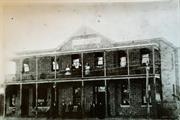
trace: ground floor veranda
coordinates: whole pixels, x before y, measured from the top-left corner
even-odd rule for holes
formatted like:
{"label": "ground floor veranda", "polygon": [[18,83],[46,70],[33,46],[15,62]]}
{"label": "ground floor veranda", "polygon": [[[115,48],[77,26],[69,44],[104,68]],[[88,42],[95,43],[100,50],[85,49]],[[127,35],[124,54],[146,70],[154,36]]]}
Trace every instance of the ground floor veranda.
{"label": "ground floor veranda", "polygon": [[[148,90],[149,90],[149,100],[146,99],[146,78],[129,78],[127,79],[100,80],[78,81],[58,82],[54,82],[23,84],[12,84],[6,86],[5,103],[5,116],[30,117],[47,117],[54,116],[52,117],[71,118],[89,118],[98,117],[102,118],[107,117],[142,117],[147,116],[147,101],[149,104],[150,116],[156,117],[160,116],[159,110],[161,105],[159,101],[157,101],[156,94],[161,93],[159,89],[159,79],[155,78],[150,78]],[[160,99],[162,95],[160,94]]]}

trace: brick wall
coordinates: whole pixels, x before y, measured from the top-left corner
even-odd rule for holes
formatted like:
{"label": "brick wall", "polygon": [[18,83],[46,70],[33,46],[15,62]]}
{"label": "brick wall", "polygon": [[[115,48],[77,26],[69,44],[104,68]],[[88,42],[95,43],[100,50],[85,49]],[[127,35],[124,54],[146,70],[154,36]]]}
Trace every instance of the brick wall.
{"label": "brick wall", "polygon": [[172,97],[173,91],[173,83],[175,86],[176,81],[175,74],[175,57],[173,49],[166,44],[165,44],[162,42],[160,46],[161,56],[161,76],[162,82],[163,88],[162,86],[163,94],[163,101],[173,101],[173,95]]}
{"label": "brick wall", "polygon": [[73,104],[73,86],[70,84],[64,84],[62,83],[58,88],[58,99],[59,103],[58,107],[59,105],[58,109],[59,108],[58,112],[59,110],[59,115],[61,115],[62,106],[62,102],[65,102],[66,106],[66,112],[68,109],[68,105],[71,101]]}
{"label": "brick wall", "polygon": [[93,98],[93,85],[88,83],[89,84],[85,84],[84,89],[84,93],[85,101],[84,99],[85,103],[84,101],[85,105],[85,112],[89,112],[90,108],[90,104],[92,104]]}
{"label": "brick wall", "polygon": [[0,116],[3,115],[4,105],[4,95],[2,94],[0,94]]}
{"label": "brick wall", "polygon": [[[121,105],[121,82],[122,80],[113,81],[109,82],[108,86],[109,96],[109,102],[108,100],[109,106],[109,110],[110,116],[141,116],[145,116],[146,114],[146,107],[142,105],[142,85],[141,83],[143,79],[131,79],[130,82],[130,107]],[[151,109],[151,115],[152,113],[152,107]],[[154,99],[153,97],[152,99]]]}

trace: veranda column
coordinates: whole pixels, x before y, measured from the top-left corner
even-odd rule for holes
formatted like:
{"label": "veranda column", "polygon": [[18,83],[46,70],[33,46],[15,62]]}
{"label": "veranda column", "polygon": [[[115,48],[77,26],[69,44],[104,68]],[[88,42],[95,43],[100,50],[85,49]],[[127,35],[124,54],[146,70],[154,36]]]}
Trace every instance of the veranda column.
{"label": "veranda column", "polygon": [[54,56],[55,58],[54,62],[55,60],[55,68],[54,77],[56,81],[57,76],[56,78],[57,72],[57,56],[56,55]]}
{"label": "veranda column", "polygon": [[81,73],[82,71],[82,79],[84,76],[83,72],[84,74],[84,64],[83,57],[83,53],[81,53],[81,57],[82,65],[81,64],[82,68],[81,66],[82,70]]}
{"label": "veranda column", "polygon": [[158,113],[157,108],[156,94],[156,79],[154,76],[153,81],[151,88],[151,97],[150,95],[152,104],[153,116],[155,118],[157,118],[157,111]]}
{"label": "veranda column", "polygon": [[153,117],[155,117],[156,119],[157,115],[157,111],[156,98],[156,84],[155,71],[155,49],[156,48],[152,47],[152,58],[153,72],[153,76],[154,74],[152,85],[150,91],[151,89],[150,93],[151,91],[151,95],[150,98],[151,96],[152,107],[153,113]]}
{"label": "veranda column", "polygon": [[129,64],[129,49],[127,49],[127,63],[128,75],[130,75],[130,71]]}
{"label": "veranda column", "polygon": [[147,108],[147,118],[149,119],[150,112],[149,99],[150,101],[149,96],[149,72],[150,68],[148,63],[146,63],[146,94]]}
{"label": "veranda column", "polygon": [[20,111],[19,115],[23,114],[22,113],[22,83],[20,83],[20,102],[19,100],[20,104],[19,109],[20,110],[19,113]]}
{"label": "veranda column", "polygon": [[38,108],[38,82],[37,84],[38,78],[38,57],[36,57],[36,107],[35,108],[36,116],[37,118],[38,110],[37,112]]}
{"label": "veranda column", "polygon": [[107,112],[108,108],[108,104],[107,101],[108,103],[107,98],[107,90],[108,92],[107,85],[107,80],[105,78],[104,82],[105,90],[105,117],[108,117],[108,110]]}
{"label": "veranda column", "polygon": [[6,113],[6,85],[4,83],[4,104],[3,113],[3,117],[5,117]]}
{"label": "veranda column", "polygon": [[23,63],[23,59],[21,57],[20,62],[20,67],[21,65],[20,72],[20,83],[21,81],[20,86],[20,102],[19,100],[20,104],[19,108],[20,112],[19,110],[20,114],[19,112],[20,116],[22,112],[21,108],[22,110],[22,87],[23,77],[23,73],[22,69],[24,69]]}
{"label": "veranda column", "polygon": [[84,117],[84,112],[85,114],[84,109],[84,81],[82,81],[82,86],[80,87],[82,87],[81,91],[82,89],[81,96],[81,100],[82,112],[82,117]]}
{"label": "veranda column", "polygon": [[106,70],[107,72],[106,67],[106,52],[104,50],[104,75],[106,78]]}

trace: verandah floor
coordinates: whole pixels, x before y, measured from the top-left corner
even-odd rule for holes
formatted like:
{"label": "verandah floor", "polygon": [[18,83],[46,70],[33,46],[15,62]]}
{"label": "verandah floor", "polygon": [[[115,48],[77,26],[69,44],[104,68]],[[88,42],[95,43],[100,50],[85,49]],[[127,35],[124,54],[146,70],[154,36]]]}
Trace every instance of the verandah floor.
{"label": "verandah floor", "polygon": [[[69,119],[55,118],[27,118],[13,117],[4,117],[6,118],[0,117],[0,120],[162,120],[162,119],[152,119],[138,118],[107,118],[103,119],[95,118],[90,118],[76,119]],[[163,119],[165,120],[170,120],[166,118],[167,119]],[[179,120],[178,117],[177,120]]]}

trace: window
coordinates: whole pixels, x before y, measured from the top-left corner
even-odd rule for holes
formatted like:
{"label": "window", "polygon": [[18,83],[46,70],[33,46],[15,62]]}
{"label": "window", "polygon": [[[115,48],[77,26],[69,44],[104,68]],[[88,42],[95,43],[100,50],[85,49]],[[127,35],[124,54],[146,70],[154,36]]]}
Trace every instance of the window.
{"label": "window", "polygon": [[122,98],[121,96],[122,100],[121,98],[121,104],[124,105],[129,105],[130,104],[129,93],[128,80],[123,80],[121,86],[121,94]]}
{"label": "window", "polygon": [[73,90],[73,104],[75,105],[79,105],[77,104],[81,103],[81,88],[79,87],[74,87]]}
{"label": "window", "polygon": [[95,59],[96,61],[95,60],[96,67],[102,67],[103,65],[103,53],[99,53],[101,52],[95,54]]}
{"label": "window", "polygon": [[98,57],[98,66],[102,66],[103,64],[103,57]]}
{"label": "window", "polygon": [[56,62],[54,58],[52,58],[52,71],[59,70],[59,64],[57,63],[58,59]]}
{"label": "window", "polygon": [[73,55],[72,56],[72,69],[79,69],[81,66],[81,61],[80,60],[81,56],[79,54],[75,54]]}
{"label": "window", "polygon": [[141,56],[141,64],[144,65],[151,63],[150,62],[150,50],[146,48],[142,48],[141,50],[140,48]]}
{"label": "window", "polygon": [[73,65],[75,69],[77,69],[81,66],[80,61],[80,59],[73,59],[73,63],[72,67]]}
{"label": "window", "polygon": [[[142,80],[142,104],[145,105],[147,104],[146,95],[146,80]],[[151,105],[151,95],[150,91],[151,91],[150,85],[148,85],[148,90],[149,98],[149,102]]]}
{"label": "window", "polygon": [[29,64],[23,64],[23,70],[25,73],[30,71],[29,66]]}
{"label": "window", "polygon": [[22,65],[23,69],[22,72],[24,73],[28,73],[30,71],[30,67],[29,60],[27,57],[26,59],[24,59],[23,63],[23,67]]}
{"label": "window", "polygon": [[142,64],[146,64],[144,65],[149,64],[149,54],[143,54],[142,57]]}
{"label": "window", "polygon": [[126,67],[127,62],[126,61],[126,57],[121,57],[120,60],[120,67]]}

